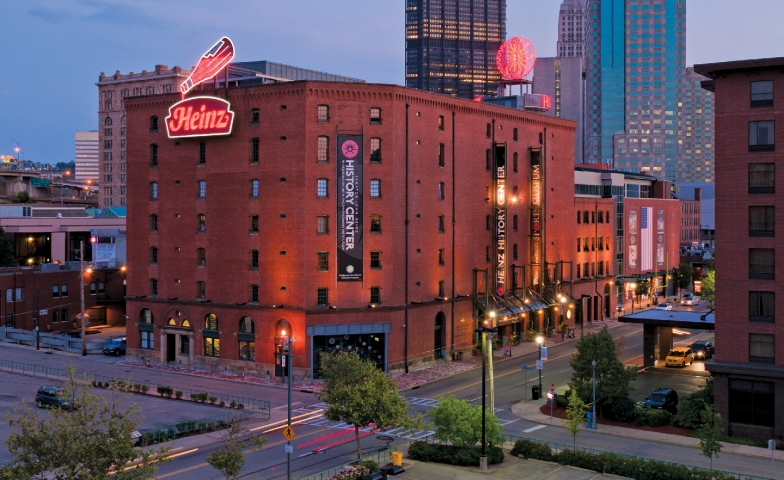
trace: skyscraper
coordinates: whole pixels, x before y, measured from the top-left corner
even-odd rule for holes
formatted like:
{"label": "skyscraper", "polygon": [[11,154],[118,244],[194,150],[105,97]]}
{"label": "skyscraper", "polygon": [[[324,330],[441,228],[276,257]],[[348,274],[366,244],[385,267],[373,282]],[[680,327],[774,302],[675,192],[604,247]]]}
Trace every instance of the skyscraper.
{"label": "skyscraper", "polygon": [[592,163],[612,163],[619,169],[648,174],[673,182],[677,181],[677,142],[676,119],[678,84],[685,72],[685,0],[589,0],[588,36],[586,43],[587,106],[585,147],[587,160]]}
{"label": "skyscraper", "polygon": [[99,131],[82,132],[78,131],[75,134],[75,162],[73,179],[77,181],[84,182],[88,180],[97,181],[99,173]]}
{"label": "skyscraper", "polygon": [[713,135],[714,129],[713,92],[701,88],[701,82],[709,79],[696,73],[693,67],[687,67],[683,79],[679,81],[678,106],[678,184],[693,182],[714,182],[714,139]]}
{"label": "skyscraper", "polygon": [[587,13],[588,7],[588,0],[563,0],[559,13],[558,26],[559,34],[557,44],[557,53],[559,57],[582,57],[584,53],[588,17]]}
{"label": "skyscraper", "polygon": [[406,0],[406,86],[423,90],[469,99],[479,96],[495,95],[500,78],[495,62],[497,51],[506,37],[506,0]]}

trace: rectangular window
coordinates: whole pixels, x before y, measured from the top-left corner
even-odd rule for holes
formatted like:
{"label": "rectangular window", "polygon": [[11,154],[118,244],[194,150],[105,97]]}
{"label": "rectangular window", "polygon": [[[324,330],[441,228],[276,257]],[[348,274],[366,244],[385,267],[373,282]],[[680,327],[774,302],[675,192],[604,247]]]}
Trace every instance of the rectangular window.
{"label": "rectangular window", "polygon": [[445,200],[445,186],[444,182],[439,182],[438,185],[438,200]]}
{"label": "rectangular window", "polygon": [[445,251],[442,247],[441,249],[438,249],[438,263],[441,267],[442,266],[445,264]]}
{"label": "rectangular window", "polygon": [[370,216],[370,232],[373,233],[381,233],[381,216],[375,214]]}
{"label": "rectangular window", "polygon": [[445,218],[443,215],[439,215],[441,216],[438,216],[438,232],[440,233],[444,233],[445,231]]}
{"label": "rectangular window", "polygon": [[157,295],[158,293],[158,280],[154,278],[150,278],[150,294],[153,295]]}
{"label": "rectangular window", "polygon": [[140,347],[143,349],[148,349],[150,350],[154,349],[154,331],[140,331],[141,342]]}
{"label": "rectangular window", "polygon": [[775,292],[753,291],[749,291],[749,321],[754,322],[759,322],[774,323],[775,319]]}
{"label": "rectangular window", "polygon": [[253,108],[251,111],[251,124],[254,125],[258,125],[260,122],[260,110],[257,108]]}
{"label": "rectangular window", "polygon": [[156,144],[151,144],[150,147],[150,166],[153,167],[157,167],[158,163],[158,145]]}
{"label": "rectangular window", "polygon": [[92,295],[96,295],[97,293],[97,285],[95,282],[91,282],[90,285],[90,294]]}
{"label": "rectangular window", "polygon": [[204,214],[200,214],[198,215],[197,216],[197,233],[205,233],[206,231],[206,215]]}
{"label": "rectangular window", "polygon": [[260,155],[260,138],[253,138],[251,141],[251,155],[250,162],[253,164],[258,164]]}
{"label": "rectangular window", "polygon": [[206,182],[205,180],[201,180],[199,181],[198,182],[198,192],[197,194],[198,198],[205,198],[206,196]]}
{"label": "rectangular window", "polygon": [[440,145],[439,143],[438,163],[439,167],[444,167],[445,165],[445,146],[442,142]]}
{"label": "rectangular window", "polygon": [[774,121],[753,121],[749,123],[749,134],[748,143],[750,152],[775,151],[774,132]]}
{"label": "rectangular window", "polygon": [[370,197],[373,198],[381,198],[380,180],[376,179],[372,179],[371,181],[370,179]]}
{"label": "rectangular window", "polygon": [[765,107],[773,107],[773,81],[753,81],[751,84],[751,100],[750,105],[752,108]]}
{"label": "rectangular window", "polygon": [[251,286],[251,293],[250,302],[254,303],[258,303],[259,299],[259,286],[255,284],[254,284],[252,285]]}
{"label": "rectangular window", "polygon": [[105,175],[104,177],[104,181],[107,183],[112,183],[112,175]]}
{"label": "rectangular window", "polygon": [[317,234],[324,235],[329,233],[329,229],[328,216],[326,215],[317,215]]}
{"label": "rectangular window", "polygon": [[486,169],[487,171],[491,171],[492,165],[492,158],[491,151],[490,149],[486,149]]}
{"label": "rectangular window", "polygon": [[748,167],[749,194],[770,194],[775,193],[775,163],[751,163]]}
{"label": "rectangular window", "polygon": [[52,309],[52,323],[57,323],[60,321],[59,318],[59,310],[57,309]]}
{"label": "rectangular window", "polygon": [[438,130],[440,131],[444,131],[445,123],[445,121],[444,116],[439,116],[438,119]]}
{"label": "rectangular window", "polygon": [[317,255],[317,270],[322,271],[327,271],[328,269],[328,252],[318,252]]}
{"label": "rectangular window", "polygon": [[259,251],[257,250],[252,250],[251,253],[250,264],[250,268],[253,269],[257,269],[259,266]]}
{"label": "rectangular window", "polygon": [[749,279],[774,279],[775,265],[775,249],[750,248],[749,251]]}
{"label": "rectangular window", "polygon": [[322,306],[326,306],[329,304],[328,301],[328,288],[318,288],[317,291],[317,304]]}
{"label": "rectangular window", "polygon": [[150,215],[150,231],[153,232],[157,232],[158,230],[158,218],[157,214],[154,214]]}
{"label": "rectangular window", "polygon": [[775,394],[774,383],[736,379],[729,379],[728,404],[729,408],[728,417],[729,422],[742,424],[774,427],[775,413]]}
{"label": "rectangular window", "polygon": [[329,107],[326,105],[318,105],[317,108],[317,121],[320,122],[325,122],[329,121]]}
{"label": "rectangular window", "polygon": [[206,266],[206,249],[204,248],[198,248],[197,251],[197,265],[198,267],[202,267]]}
{"label": "rectangular window", "polygon": [[150,185],[150,199],[153,200],[157,200],[158,198],[158,186],[157,182],[152,182]]}
{"label": "rectangular window", "polygon": [[753,206],[749,208],[749,235],[753,237],[773,237],[775,229],[775,208],[772,206]]}
{"label": "rectangular window", "polygon": [[198,281],[200,282],[197,282],[197,298],[201,299],[206,298],[206,282],[202,281]]}
{"label": "rectangular window", "polygon": [[370,254],[370,265],[371,269],[381,269],[380,255],[380,251],[371,251]]}
{"label": "rectangular window", "polygon": [[206,337],[204,340],[204,357],[220,357],[220,338],[215,338]]}
{"label": "rectangular window", "polygon": [[370,123],[373,124],[380,124],[381,122],[381,109],[376,107],[370,109]]}
{"label": "rectangular window", "polygon": [[202,141],[200,142],[199,143],[199,150],[198,165],[205,165],[206,163],[206,141]]}
{"label": "rectangular window", "polygon": [[372,287],[370,287],[370,303],[375,304],[381,303],[380,294],[380,287],[376,286]]}
{"label": "rectangular window", "polygon": [[775,364],[775,336],[771,334],[753,334],[749,334],[749,362],[756,363],[764,363]]}
{"label": "rectangular window", "polygon": [[319,178],[317,181],[317,198],[328,198],[328,179],[323,178]]}
{"label": "rectangular window", "polygon": [[158,262],[158,248],[156,247],[150,247],[150,264],[157,264]]}
{"label": "rectangular window", "polygon": [[151,116],[150,119],[150,131],[153,132],[157,132],[158,130],[158,117],[156,116]]}
{"label": "rectangular window", "polygon": [[317,162],[328,162],[329,158],[329,137],[325,136],[319,136],[317,139]]}
{"label": "rectangular window", "polygon": [[259,231],[259,216],[257,215],[252,215],[251,217],[250,228],[250,232],[253,233],[258,233]]}
{"label": "rectangular window", "polygon": [[259,196],[259,181],[258,179],[254,179],[250,181],[250,196],[253,198],[258,198]]}
{"label": "rectangular window", "polygon": [[580,253],[581,251],[582,240],[579,236],[577,239],[577,252]]}
{"label": "rectangular window", "polygon": [[52,294],[53,298],[57,298],[60,296],[59,291],[59,285],[53,285],[52,290]]}
{"label": "rectangular window", "polygon": [[381,163],[381,138],[370,138],[370,148],[371,152],[370,159],[371,163]]}

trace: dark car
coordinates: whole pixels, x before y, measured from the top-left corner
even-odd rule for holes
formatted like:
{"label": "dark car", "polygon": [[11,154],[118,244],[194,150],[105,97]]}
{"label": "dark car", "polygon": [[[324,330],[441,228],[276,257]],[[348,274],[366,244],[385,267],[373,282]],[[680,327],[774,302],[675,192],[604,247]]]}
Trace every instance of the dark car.
{"label": "dark car", "polygon": [[39,388],[35,398],[36,404],[39,408],[62,408],[68,410],[74,409],[74,404],[72,400],[67,399],[62,388],[51,386],[44,386]]}
{"label": "dark car", "polygon": [[666,410],[673,414],[676,412],[678,401],[678,396],[675,390],[667,388],[659,388],[653,392],[644,403],[646,408],[661,409]]}
{"label": "dark car", "polygon": [[695,360],[699,359],[704,360],[708,359],[712,357],[714,353],[714,348],[711,342],[699,341],[694,343],[690,347],[694,353]]}
{"label": "dark car", "polygon": [[118,356],[126,353],[126,337],[118,337],[113,339],[112,339],[110,343],[106,344],[103,349],[103,353],[109,355],[113,355]]}

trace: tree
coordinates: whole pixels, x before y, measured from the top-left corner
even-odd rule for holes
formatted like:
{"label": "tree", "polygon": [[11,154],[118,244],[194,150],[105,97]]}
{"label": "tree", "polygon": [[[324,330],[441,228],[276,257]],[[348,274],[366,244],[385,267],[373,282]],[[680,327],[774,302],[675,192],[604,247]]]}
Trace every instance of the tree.
{"label": "tree", "polygon": [[641,295],[648,295],[651,289],[651,285],[649,279],[643,279],[638,282],[635,288],[635,294],[637,297],[639,302],[641,303]]}
{"label": "tree", "polygon": [[693,429],[697,428],[702,425],[702,414],[707,404],[714,405],[714,384],[711,376],[706,380],[706,384],[690,394],[680,398],[677,407],[677,412],[672,418],[672,425]]}
{"label": "tree", "polygon": [[568,432],[573,436],[573,445],[576,449],[576,436],[578,435],[580,425],[586,423],[586,414],[588,409],[586,404],[579,397],[573,388],[570,393],[568,406],[567,407],[567,420],[563,422]]}
{"label": "tree", "polygon": [[[473,406],[466,400],[457,399],[452,394],[439,399],[438,406],[431,410],[429,414],[433,421],[433,425],[436,426],[435,437],[439,440],[458,446],[473,446],[481,441],[482,433],[481,406]],[[501,427],[496,416],[486,406],[485,417],[485,437],[487,444],[496,445],[503,443],[501,435]]]}
{"label": "tree", "polygon": [[240,418],[235,418],[230,422],[229,427],[225,432],[223,438],[224,445],[214,451],[206,458],[205,462],[223,474],[227,480],[236,479],[241,471],[245,464],[245,458],[243,449],[250,445],[251,452],[262,448],[267,439],[263,437],[254,437],[247,440],[241,437],[247,433],[247,429],[240,424]]}
{"label": "tree", "polygon": [[[14,430],[6,442],[13,459],[0,470],[0,478],[13,479],[47,478],[96,480],[110,478],[125,480],[151,478],[157,468],[157,464],[166,461],[168,448],[148,449],[143,451],[135,448],[131,433],[135,431],[139,408],[135,404],[124,410],[119,406],[120,396],[118,389],[111,390],[108,399],[89,392],[89,385],[85,379],[76,375],[74,369],[68,366],[69,377],[63,392],[64,398],[71,399],[73,410],[55,408],[41,415],[26,404],[12,412],[6,412],[7,421]],[[134,462],[133,468],[125,468],[130,462]]]}
{"label": "tree", "polygon": [[605,326],[601,331],[583,336],[577,343],[577,352],[572,356],[570,363],[573,373],[569,385],[577,394],[580,399],[587,403],[591,401],[592,393],[592,361],[596,360],[596,399],[598,407],[612,403],[613,398],[627,398],[631,390],[630,382],[636,378],[637,370],[634,366],[625,366],[619,359],[620,349]]}
{"label": "tree", "polygon": [[17,266],[17,262],[15,254],[15,249],[7,235],[2,227],[0,227],[0,267],[8,267]]}
{"label": "tree", "polygon": [[344,422],[354,426],[358,458],[361,458],[361,449],[359,428],[372,424],[378,427],[384,427],[393,425],[412,426],[421,421],[420,417],[412,419],[406,415],[409,409],[408,403],[398,392],[395,382],[387,378],[384,372],[377,369],[373,363],[360,359],[355,353],[341,352],[337,355],[321,354],[321,362],[324,381],[324,385],[318,396],[320,400],[329,406],[324,416],[329,420]]}
{"label": "tree", "polygon": [[18,204],[19,203],[25,204],[32,203],[36,202],[30,196],[28,192],[24,191],[20,191],[10,197],[12,203]]}
{"label": "tree", "polygon": [[678,276],[679,288],[683,289],[688,288],[691,284],[694,270],[692,266],[685,263],[679,264],[678,272]]}
{"label": "tree", "polygon": [[713,305],[715,301],[715,270],[707,270],[705,274],[702,278],[702,288],[701,295],[708,303],[709,308],[713,308]]}
{"label": "tree", "polygon": [[722,422],[720,414],[714,412],[712,404],[706,404],[704,409],[701,413],[701,417],[702,425],[694,431],[696,437],[700,439],[699,447],[702,451],[702,455],[710,458],[710,468],[712,471],[712,460],[714,456],[718,458],[718,456],[723,446],[719,441],[723,433]]}

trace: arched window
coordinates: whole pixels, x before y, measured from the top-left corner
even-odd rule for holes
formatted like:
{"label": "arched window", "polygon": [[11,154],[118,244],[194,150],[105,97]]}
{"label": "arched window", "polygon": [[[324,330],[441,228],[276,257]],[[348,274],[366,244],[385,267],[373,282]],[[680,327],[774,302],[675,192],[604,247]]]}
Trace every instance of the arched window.
{"label": "arched window", "polygon": [[190,321],[186,319],[182,321],[182,325],[180,325],[184,328],[190,328],[191,326]]}
{"label": "arched window", "polygon": [[204,339],[204,356],[209,357],[219,357],[220,348],[219,329],[219,321],[217,315],[211,313],[205,316],[204,329],[202,332]]}
{"label": "arched window", "polygon": [[170,326],[175,326],[177,325],[175,319],[173,318],[169,318],[167,322],[167,325]]}
{"label": "arched window", "polygon": [[284,319],[280,319],[277,323],[274,331],[276,336],[281,337],[286,336],[290,336],[292,333],[292,329],[289,322]]}
{"label": "arched window", "polygon": [[109,117],[107,116],[104,121],[104,125],[109,126],[111,126],[113,122],[111,117]]}
{"label": "arched window", "polygon": [[239,360],[255,361],[255,324],[251,317],[245,316],[240,319],[238,336],[239,348]]}
{"label": "arched window", "polygon": [[140,348],[152,350],[154,349],[154,328],[153,321],[154,323],[153,315],[150,309],[141,309],[139,325],[140,337]]}

